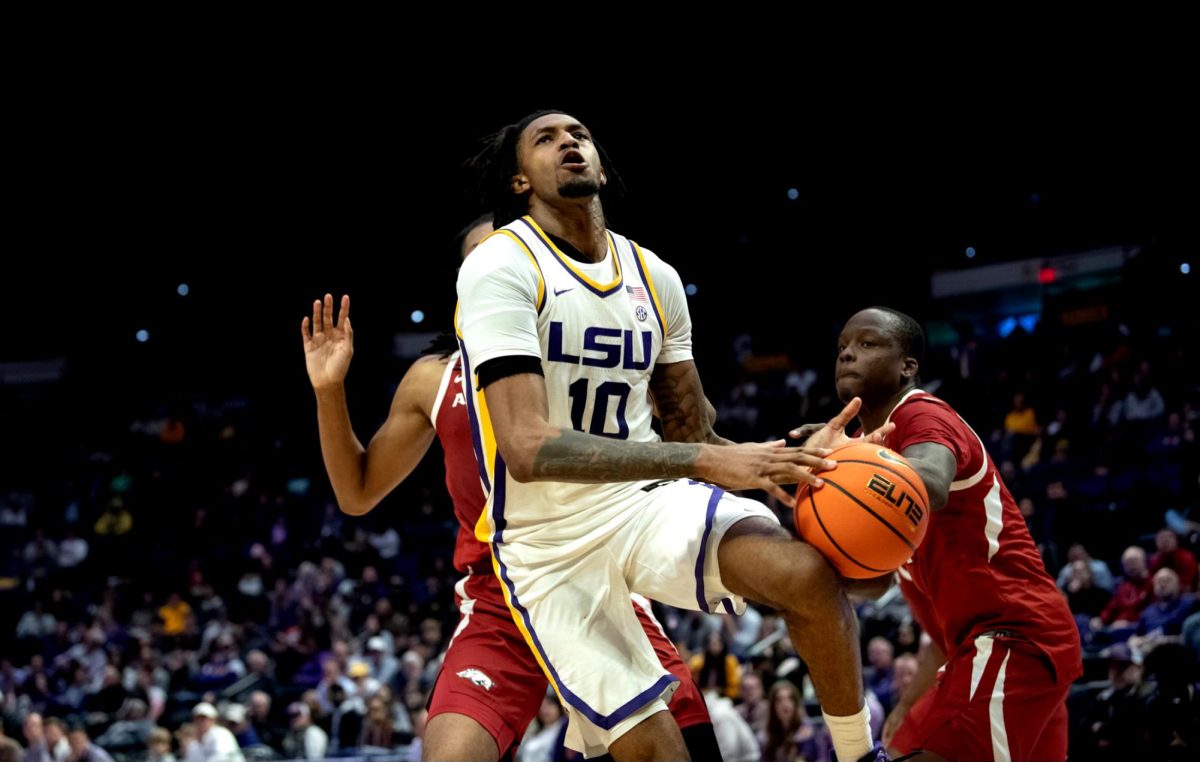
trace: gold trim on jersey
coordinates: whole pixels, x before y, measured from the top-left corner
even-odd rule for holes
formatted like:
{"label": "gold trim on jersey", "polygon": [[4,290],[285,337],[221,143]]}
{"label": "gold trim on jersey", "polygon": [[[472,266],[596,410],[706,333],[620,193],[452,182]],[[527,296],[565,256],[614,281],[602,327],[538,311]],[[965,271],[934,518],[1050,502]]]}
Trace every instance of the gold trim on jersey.
{"label": "gold trim on jersey", "polygon": [[598,283],[576,267],[573,259],[561,251],[552,240],[531,216],[527,215],[524,218],[535,230],[558,260],[579,279],[596,290],[604,292],[610,292],[622,282],[622,273],[620,263],[620,258],[617,254],[610,235],[608,235],[608,248],[615,267],[615,278],[608,284]]}
{"label": "gold trim on jersey", "polygon": [[653,304],[662,326],[663,332],[663,341],[665,341],[669,332],[669,327],[658,295],[651,275],[640,247],[631,239],[626,239],[630,244],[638,261],[640,272],[649,290]]}

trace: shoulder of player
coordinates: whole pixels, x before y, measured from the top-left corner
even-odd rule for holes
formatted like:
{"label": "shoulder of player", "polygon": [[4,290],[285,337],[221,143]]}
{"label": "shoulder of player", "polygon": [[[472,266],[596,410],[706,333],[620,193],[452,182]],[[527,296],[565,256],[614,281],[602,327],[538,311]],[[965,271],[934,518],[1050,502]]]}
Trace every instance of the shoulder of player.
{"label": "shoulder of player", "polygon": [[920,393],[906,399],[894,408],[891,418],[893,420],[910,418],[922,415],[935,415],[939,417],[948,417],[958,421],[958,417],[947,402],[927,393]]}
{"label": "shoulder of player", "polygon": [[650,278],[654,283],[656,287],[669,285],[674,282],[682,282],[676,268],[663,259],[652,250],[638,245],[636,250],[641,252],[642,260]]}
{"label": "shoulder of player", "polygon": [[524,247],[510,235],[501,230],[494,232],[484,239],[464,261],[460,270],[459,282],[466,278],[479,280],[503,271],[522,273],[537,273],[537,268]]}
{"label": "shoulder of player", "polygon": [[471,254],[467,261],[476,259],[476,254],[483,253],[485,258],[493,258],[497,256],[519,258],[528,261],[525,247],[515,234],[506,228],[502,228],[492,232],[485,237]]}
{"label": "shoulder of player", "polygon": [[396,391],[392,407],[414,408],[426,412],[431,409],[447,367],[450,363],[450,358],[437,355],[424,355],[414,361],[403,377]]}

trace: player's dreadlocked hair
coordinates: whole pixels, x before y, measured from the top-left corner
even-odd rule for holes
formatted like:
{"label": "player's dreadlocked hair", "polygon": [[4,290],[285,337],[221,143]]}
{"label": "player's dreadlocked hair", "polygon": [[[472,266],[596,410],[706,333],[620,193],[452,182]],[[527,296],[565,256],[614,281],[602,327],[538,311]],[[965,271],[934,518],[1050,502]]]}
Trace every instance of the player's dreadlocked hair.
{"label": "player's dreadlocked hair", "polygon": [[[499,228],[528,213],[528,197],[512,193],[511,178],[518,173],[518,147],[520,136],[531,123],[546,115],[567,113],[559,110],[544,110],[532,113],[515,123],[507,125],[485,139],[481,151],[465,162],[465,168],[474,175],[477,191],[477,200],[483,208],[493,211],[495,228]],[[607,178],[607,183],[601,192],[601,200],[619,199],[624,193],[623,183],[601,145],[593,139]]]}
{"label": "player's dreadlocked hair", "polygon": [[869,309],[880,311],[892,316],[894,332],[904,352],[917,360],[919,364],[924,362],[925,338],[923,330],[918,322],[908,315],[897,310],[883,306],[874,306]]}

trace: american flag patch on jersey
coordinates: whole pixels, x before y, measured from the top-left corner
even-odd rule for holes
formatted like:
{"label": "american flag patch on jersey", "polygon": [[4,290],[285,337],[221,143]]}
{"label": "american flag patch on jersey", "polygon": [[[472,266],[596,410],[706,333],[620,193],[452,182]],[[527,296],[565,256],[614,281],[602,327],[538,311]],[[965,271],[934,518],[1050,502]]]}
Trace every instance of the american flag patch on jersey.
{"label": "american flag patch on jersey", "polygon": [[631,298],[635,301],[639,301],[648,302],[649,300],[646,291],[643,287],[637,286],[626,285],[626,289]]}

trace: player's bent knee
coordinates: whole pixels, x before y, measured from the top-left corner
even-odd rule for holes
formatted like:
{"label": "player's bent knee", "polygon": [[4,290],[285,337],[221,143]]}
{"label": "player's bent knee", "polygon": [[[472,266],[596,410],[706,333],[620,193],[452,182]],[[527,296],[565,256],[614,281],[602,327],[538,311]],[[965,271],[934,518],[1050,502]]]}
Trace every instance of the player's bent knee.
{"label": "player's bent knee", "polygon": [[812,610],[824,610],[828,595],[840,591],[837,576],[828,562],[816,549],[798,540],[779,525],[765,519],[751,518],[739,522],[728,529],[718,549],[722,578],[737,593],[770,606],[803,615]]}

